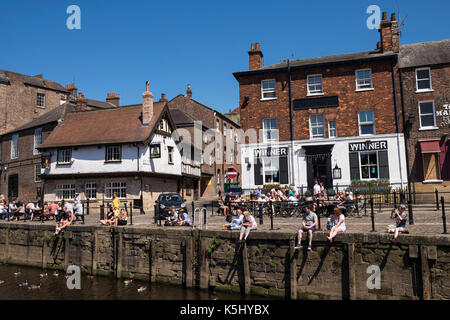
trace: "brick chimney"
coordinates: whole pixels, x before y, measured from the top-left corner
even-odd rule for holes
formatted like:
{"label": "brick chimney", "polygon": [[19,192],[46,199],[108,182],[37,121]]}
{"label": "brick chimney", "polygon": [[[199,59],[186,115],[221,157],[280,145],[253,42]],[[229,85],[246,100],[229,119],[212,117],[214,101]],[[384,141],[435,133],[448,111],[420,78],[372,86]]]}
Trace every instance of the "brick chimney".
{"label": "brick chimney", "polygon": [[379,29],[381,41],[381,48],[382,52],[391,51],[395,53],[399,53],[399,37],[398,24],[395,13],[392,13],[390,21],[387,18],[387,13],[383,11],[382,19]]}
{"label": "brick chimney", "polygon": [[161,97],[159,101],[160,102],[168,102],[167,97],[166,99],[166,94],[165,93],[161,93]]}
{"label": "brick chimney", "polygon": [[108,93],[106,98],[106,102],[108,102],[118,107],[120,106],[120,98],[117,93]]}
{"label": "brick chimney", "polygon": [[192,98],[192,93],[191,86],[189,83],[187,86],[186,95],[187,97]]}
{"label": "brick chimney", "polygon": [[69,96],[73,98],[71,99],[76,99],[77,97],[77,90],[78,90],[76,86],[75,86],[73,82],[72,84],[67,84],[65,87],[68,92],[69,90]]}
{"label": "brick chimney", "polygon": [[38,75],[33,76],[40,79],[43,79],[43,74],[40,74]]}
{"label": "brick chimney", "polygon": [[150,123],[153,116],[153,101],[154,95],[149,90],[149,83],[147,80],[146,85],[146,91],[142,94],[143,98],[142,109],[142,122],[143,126],[148,126]]}
{"label": "brick chimney", "polygon": [[75,108],[77,112],[81,112],[89,110],[88,109],[86,100],[83,94],[80,92],[77,99],[76,100]]}
{"label": "brick chimney", "polygon": [[263,66],[262,61],[263,55],[261,50],[260,49],[260,45],[257,41],[256,43],[251,43],[251,50],[248,52],[249,56],[249,70],[252,70],[260,68]]}

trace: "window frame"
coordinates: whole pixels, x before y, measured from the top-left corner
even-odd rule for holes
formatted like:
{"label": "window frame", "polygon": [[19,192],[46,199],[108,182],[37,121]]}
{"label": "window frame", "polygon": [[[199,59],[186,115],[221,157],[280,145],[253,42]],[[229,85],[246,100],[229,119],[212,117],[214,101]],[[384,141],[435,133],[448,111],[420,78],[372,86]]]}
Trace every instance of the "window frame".
{"label": "window frame", "polygon": [[[40,153],[40,152],[37,148],[41,143],[42,145],[42,131],[43,133],[42,127],[34,130],[34,140],[33,155],[39,155]],[[38,145],[36,142],[36,133],[39,132],[40,130],[40,142]]]}
{"label": "window frame", "polygon": [[[40,108],[44,109],[46,106],[46,98],[45,93],[42,93],[38,92],[36,98],[37,98],[36,102],[36,106],[39,108]],[[38,104],[42,101],[43,105]],[[42,99],[39,98],[42,97]]]}
{"label": "window frame", "polygon": [[[337,121],[335,120],[329,120],[328,123],[328,137],[331,138],[336,138],[338,137],[337,128]],[[335,125],[334,129],[335,135],[333,136],[331,136],[331,129],[330,125],[333,121]]]}
{"label": "window frame", "polygon": [[[97,183],[95,182],[88,182],[86,183],[85,184],[85,193],[86,199],[97,199]],[[95,193],[95,197],[92,197],[92,193]]]}
{"label": "window frame", "polygon": [[[280,172],[281,174],[280,165],[280,158],[278,157],[264,157],[261,162],[262,168],[263,180],[264,184],[275,184],[280,183]],[[277,170],[278,177],[278,181],[266,181],[266,171],[269,171],[269,169],[273,169],[274,167],[274,162],[272,161],[278,162],[278,172]],[[271,164],[270,167],[266,167],[266,161],[270,161]],[[272,180],[273,180],[273,173],[275,172],[274,170],[270,170],[271,173],[272,171]]]}
{"label": "window frame", "polygon": [[[433,130],[438,129],[436,121],[436,116],[435,105],[434,100],[426,100],[422,101],[419,101],[418,104],[419,126],[420,125],[419,129],[420,131],[425,130]],[[422,103],[429,103],[431,102],[432,104],[433,111],[432,113],[434,121],[434,126],[422,126],[422,118],[421,109],[420,107]],[[423,114],[426,115],[430,115],[428,114]]]}
{"label": "window frame", "polygon": [[[373,73],[371,68],[365,68],[363,69],[359,69],[355,70],[355,80],[356,90],[354,91],[367,91],[374,90],[373,79]],[[367,88],[360,88],[358,84],[358,72],[362,72],[360,71],[370,71],[370,84],[371,86]],[[365,78],[364,80],[366,80]]]}
{"label": "window frame", "polygon": [[[75,197],[75,184],[72,184],[68,183],[66,184],[58,184],[56,187],[56,199],[59,200],[73,200]],[[68,192],[69,194],[69,196],[68,197],[64,197],[64,192]],[[61,198],[61,193],[63,193],[62,196]]]}
{"label": "window frame", "polygon": [[[432,79],[431,68],[429,67],[424,67],[420,68],[416,68],[415,71],[416,92],[417,93],[426,92],[430,92],[434,91],[433,88],[432,83]],[[418,71],[422,71],[423,70],[428,70],[429,74],[429,78],[430,88],[424,89],[419,89],[418,86],[419,80],[417,75]],[[423,79],[422,79],[420,80],[425,80]]]}
{"label": "window frame", "polygon": [[[371,180],[378,180],[380,175],[379,172],[379,160],[378,151],[376,150],[374,151],[362,151],[358,152],[359,160],[360,180],[366,180],[364,181]],[[370,175],[370,168],[374,166],[369,163],[370,164],[364,165],[362,164],[361,157],[362,154],[375,154],[376,156],[377,178],[371,178]],[[369,167],[369,178],[363,178],[363,173],[362,169],[363,165],[365,167]]]}
{"label": "window frame", "polygon": [[[122,146],[120,145],[106,145],[105,148],[105,163],[120,163],[122,160]],[[118,148],[119,150],[118,155],[119,153],[119,159],[108,159],[108,150],[112,148]],[[114,152],[111,154],[113,155],[116,153]]]}
{"label": "window frame", "polygon": [[[10,158],[13,159],[17,159],[19,156],[19,138],[20,138],[18,133],[11,135],[11,147]],[[16,152],[13,152],[14,151]]]}
{"label": "window frame", "polygon": [[[70,148],[60,148],[62,149],[57,149],[57,165],[67,165],[72,163],[72,149]],[[68,151],[70,156],[70,160],[67,162],[61,161],[60,156],[60,152],[65,152],[63,151]]]}
{"label": "window frame", "polygon": [[[35,172],[34,177],[34,181],[35,183],[39,183],[42,182],[41,174],[42,166],[39,162],[39,164],[37,164],[35,162],[34,167]],[[39,170],[37,170],[37,168],[39,165]]]}
{"label": "window frame", "polygon": [[173,160],[174,152],[174,147],[170,146],[167,147],[168,153],[168,163],[169,165],[173,165],[174,163],[174,158]]}
{"label": "window frame", "polygon": [[[263,79],[265,80],[261,80],[261,101],[273,100],[277,99],[276,90],[276,79]],[[264,89],[263,83],[265,83],[266,82],[274,82],[274,86],[273,90],[271,89],[270,91],[266,89]],[[273,97],[265,97],[264,94],[267,93],[271,93],[273,92],[275,96]]]}
{"label": "window frame", "polygon": [[[309,117],[309,123],[310,139],[318,139],[325,138],[325,118],[324,114],[311,114]],[[323,135],[319,136],[314,136],[313,133],[313,129],[312,120],[311,122],[312,117],[322,117],[322,123],[323,131]],[[318,126],[314,126],[314,128],[321,128]]]}
{"label": "window frame", "polygon": [[[263,142],[279,141],[279,137],[278,122],[278,118],[264,118],[262,121],[263,138]],[[268,129],[265,128],[265,121],[268,120],[275,120],[276,126],[276,128],[272,128],[272,127]],[[276,138],[267,139],[266,136],[266,132],[268,131],[273,132],[271,131],[276,130]],[[271,121],[270,121],[271,123],[273,122]],[[272,133],[271,136],[272,138]]]}
{"label": "window frame", "polygon": [[[375,117],[375,113],[374,110],[359,110],[358,113],[358,120],[359,136],[371,136],[376,135]],[[373,121],[371,122],[361,122],[360,119],[360,112],[367,112],[370,111],[373,113]],[[361,125],[369,125],[367,124],[372,124],[373,128],[373,133],[369,134],[362,134],[361,127]]]}
{"label": "window frame", "polygon": [[[108,182],[105,182],[105,198],[108,199],[113,199],[114,192],[116,192],[119,199],[126,199],[127,191],[127,183],[122,181],[112,181]],[[125,197],[121,196],[123,195],[123,190],[125,193]],[[109,191],[110,192],[110,196],[108,196]],[[107,185],[109,184],[110,186]],[[113,185],[116,184],[115,186]]]}
{"label": "window frame", "polygon": [[[312,75],[307,75],[307,96],[313,96],[320,95],[324,95],[323,88],[323,75],[321,74],[310,74]],[[319,75],[321,80],[320,84],[321,88],[320,92],[318,91],[311,92],[310,89],[309,79],[313,77],[318,77]],[[316,85],[318,84],[313,84]]]}

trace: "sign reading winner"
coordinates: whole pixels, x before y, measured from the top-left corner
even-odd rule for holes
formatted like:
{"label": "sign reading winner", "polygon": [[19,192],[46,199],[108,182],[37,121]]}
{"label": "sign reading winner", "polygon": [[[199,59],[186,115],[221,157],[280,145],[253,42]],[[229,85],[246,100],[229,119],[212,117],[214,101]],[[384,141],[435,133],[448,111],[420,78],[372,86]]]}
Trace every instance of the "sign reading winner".
{"label": "sign reading winner", "polygon": [[267,147],[269,148],[259,149],[255,149],[254,152],[255,157],[278,157],[287,156],[288,154],[288,148],[286,147],[277,148]]}
{"label": "sign reading winner", "polygon": [[365,141],[367,142],[355,143],[349,143],[349,151],[352,152],[368,151],[385,150],[387,149],[387,141]]}

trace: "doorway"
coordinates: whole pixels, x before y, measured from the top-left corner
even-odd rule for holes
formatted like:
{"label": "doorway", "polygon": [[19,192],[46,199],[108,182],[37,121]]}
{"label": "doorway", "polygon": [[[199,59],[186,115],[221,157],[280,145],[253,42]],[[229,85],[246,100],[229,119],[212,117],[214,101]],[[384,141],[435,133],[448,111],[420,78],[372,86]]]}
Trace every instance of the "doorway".
{"label": "doorway", "polygon": [[314,185],[316,180],[320,183],[322,181],[327,189],[332,188],[333,184],[332,176],[331,155],[332,149],[334,145],[324,145],[322,146],[310,146],[304,147],[305,151],[305,155],[307,163],[307,175],[308,189],[312,189]]}
{"label": "doorway", "polygon": [[18,196],[19,187],[18,174],[13,174],[8,176],[8,198],[10,199],[19,197]]}

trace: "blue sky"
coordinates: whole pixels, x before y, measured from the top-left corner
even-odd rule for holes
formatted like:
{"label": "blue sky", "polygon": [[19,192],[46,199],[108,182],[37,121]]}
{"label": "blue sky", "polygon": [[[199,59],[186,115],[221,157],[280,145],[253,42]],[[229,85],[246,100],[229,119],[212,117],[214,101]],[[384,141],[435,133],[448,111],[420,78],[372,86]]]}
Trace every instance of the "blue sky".
{"label": "blue sky", "polygon": [[[369,5],[378,5],[382,11],[397,12],[396,3],[399,7],[401,20],[407,15],[400,40],[401,44],[438,40],[450,38],[450,0],[413,1],[403,0],[387,0],[315,1],[311,0],[243,1],[162,1],[60,0],[24,1],[2,0],[0,4],[0,68],[32,75],[43,73],[45,78],[56,81],[64,85],[73,81],[86,97],[104,100],[108,91],[119,93],[122,105],[141,102],[147,79],[157,100],[163,92],[170,99],[186,90],[186,84],[191,83],[193,98],[224,113],[238,106],[238,84],[231,73],[248,69],[248,52],[251,42],[261,42],[265,65],[277,63],[285,59],[297,59],[372,50],[379,39],[379,32],[366,27],[367,14],[366,10]],[[74,4],[81,8],[81,30],[70,30],[66,29],[67,7]]]}

